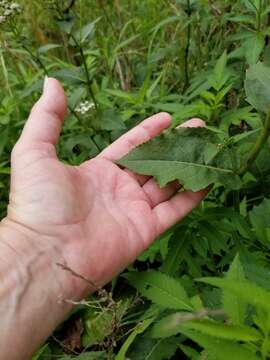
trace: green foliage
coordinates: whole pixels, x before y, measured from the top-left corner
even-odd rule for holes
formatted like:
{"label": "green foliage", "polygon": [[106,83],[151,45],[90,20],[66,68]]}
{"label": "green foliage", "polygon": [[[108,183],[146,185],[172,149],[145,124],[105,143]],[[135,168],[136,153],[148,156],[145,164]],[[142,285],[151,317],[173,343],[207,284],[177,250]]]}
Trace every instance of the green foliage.
{"label": "green foliage", "polygon": [[235,342],[223,340],[219,339],[190,330],[186,330],[182,332],[206,350],[206,354],[210,356],[210,359],[222,360],[226,360],[229,358],[233,360],[243,360],[248,359],[253,360],[257,360],[261,359],[255,354],[255,351],[244,345],[239,344]]}
{"label": "green foliage", "polygon": [[203,189],[213,183],[221,184],[229,189],[239,189],[241,186],[241,181],[234,166],[233,159],[233,153],[231,149],[227,144],[228,140],[223,138],[223,136],[209,129],[201,128],[179,128],[164,134],[136,148],[117,162],[119,164],[141,174],[154,176],[161,187],[172,181],[177,180],[183,185],[185,189],[196,191]]}
{"label": "green foliage", "polygon": [[247,74],[245,84],[245,88],[248,102],[253,105],[256,109],[265,113],[269,111],[270,105],[270,94],[269,96],[270,90],[270,68],[259,62],[259,63],[253,65],[247,70]]}
{"label": "green foliage", "polygon": [[179,282],[172,278],[166,275],[159,272],[152,271],[138,273],[136,272],[130,272],[123,275],[133,286],[137,288],[139,292],[152,301],[157,304],[166,307],[173,309],[185,310],[192,311],[192,306],[185,291],[183,287]]}
{"label": "green foliage", "polygon": [[[222,300],[223,304],[223,308],[225,312],[229,317],[232,323],[241,325],[245,323],[245,319],[247,308],[247,304],[243,301],[237,296],[233,295],[231,291],[223,289],[223,294]],[[234,260],[230,266],[229,270],[226,275],[226,279],[231,280],[235,280],[241,283],[246,280],[243,268],[239,259],[239,256],[236,256]]]}
{"label": "green foliage", "polygon": [[[224,1],[166,0],[81,1],[55,0],[38,1],[18,0],[21,8],[0,19],[0,31],[0,217],[5,216],[8,199],[11,149],[18,138],[30,108],[39,95],[45,74],[60,79],[67,93],[69,110],[57,151],[62,161],[76,166],[85,160],[93,157],[123,133],[157,111],[169,111],[173,117],[171,129],[147,144],[143,144],[121,160],[121,164],[139,172],[155,176],[161,186],[177,178],[186,189],[198,190],[210,185],[212,190],[199,208],[156,240],[123,274],[108,285],[105,296],[98,294],[75,307],[75,312],[34,355],[32,360],[73,359],[124,359],[141,360],[183,359],[238,360],[245,359],[267,360],[270,356],[270,267],[269,263],[270,235],[270,155],[268,135],[269,131],[270,83],[269,4],[268,0],[228,0]],[[205,129],[174,129],[190,117],[201,117],[206,123]],[[71,334],[75,322],[79,321],[81,327]]]}

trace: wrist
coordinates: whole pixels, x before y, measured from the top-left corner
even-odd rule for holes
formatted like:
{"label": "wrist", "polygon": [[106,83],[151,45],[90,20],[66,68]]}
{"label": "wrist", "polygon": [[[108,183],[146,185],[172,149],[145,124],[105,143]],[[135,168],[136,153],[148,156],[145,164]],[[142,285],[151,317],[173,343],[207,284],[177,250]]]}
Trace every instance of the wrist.
{"label": "wrist", "polygon": [[[2,333],[0,341],[0,349],[6,348],[9,352],[8,359],[28,359],[30,355],[49,335],[64,318],[71,309],[71,305],[63,300],[71,299],[72,279],[70,275],[59,267],[57,263],[65,262],[56,241],[43,235],[37,234],[31,230],[6,218],[0,224],[0,276],[1,280],[0,297],[0,309]],[[15,342],[14,337],[15,329],[20,335]],[[10,349],[14,350],[14,354],[10,355]]]}

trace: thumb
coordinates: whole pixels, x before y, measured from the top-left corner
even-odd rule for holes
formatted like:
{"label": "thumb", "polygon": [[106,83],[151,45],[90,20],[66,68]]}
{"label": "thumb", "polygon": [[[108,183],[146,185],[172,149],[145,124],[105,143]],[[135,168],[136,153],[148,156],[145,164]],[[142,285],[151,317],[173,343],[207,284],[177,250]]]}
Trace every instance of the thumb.
{"label": "thumb", "polygon": [[63,89],[59,82],[55,79],[46,77],[44,81],[43,93],[39,100],[32,109],[24,128],[19,141],[24,146],[29,146],[40,143],[56,144],[60,134],[65,115],[67,108],[67,100]]}

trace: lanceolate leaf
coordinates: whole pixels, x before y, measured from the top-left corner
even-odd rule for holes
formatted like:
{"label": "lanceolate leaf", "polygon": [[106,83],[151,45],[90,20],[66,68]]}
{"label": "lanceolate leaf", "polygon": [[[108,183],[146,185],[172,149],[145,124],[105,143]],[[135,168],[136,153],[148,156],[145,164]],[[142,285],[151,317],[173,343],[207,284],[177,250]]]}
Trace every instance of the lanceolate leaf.
{"label": "lanceolate leaf", "polygon": [[[235,324],[240,324],[238,325],[244,324],[246,314],[247,306],[246,302],[238,296],[233,294],[230,290],[223,289],[222,295],[223,305],[224,310],[229,316],[231,321]],[[237,255],[231,265],[228,272],[227,271],[226,279],[231,280],[229,279],[235,280],[241,282],[246,280],[243,268],[239,259],[239,256]]]}
{"label": "lanceolate leaf", "polygon": [[235,172],[232,151],[220,138],[219,134],[211,130],[204,128],[179,128],[167,132],[136,148],[117,163],[141,174],[154,176],[161,187],[174,180],[179,180],[186,189],[197,191],[208,186],[213,183],[219,183],[231,189],[239,189],[241,186],[241,181],[239,177]]}
{"label": "lanceolate leaf", "polygon": [[178,333],[182,333],[185,329],[189,329],[198,331],[207,335],[223,339],[241,341],[257,341],[261,339],[260,333],[256,330],[248,326],[230,325],[212,320],[206,319],[196,319],[196,314],[194,314],[194,320],[186,320],[186,314],[180,313],[176,313],[167,316],[155,324],[153,328],[151,333],[154,338],[162,338],[174,335]]}
{"label": "lanceolate leaf", "polygon": [[128,359],[133,360],[160,360],[171,359],[175,352],[179,343],[179,339],[175,338],[161,339],[153,339],[146,335],[137,338],[132,345],[131,349],[128,353]]}
{"label": "lanceolate leaf", "polygon": [[233,341],[218,339],[214,337],[200,333],[196,331],[185,329],[183,333],[204,348],[210,356],[208,358],[219,360],[229,360],[227,359],[234,360],[260,360],[260,357],[257,356],[254,351],[253,351],[244,345],[238,343]]}
{"label": "lanceolate leaf", "polygon": [[147,319],[137,325],[127,338],[122,346],[119,351],[115,358],[115,360],[125,360],[126,358],[126,354],[129,348],[137,336],[138,335],[144,332],[151,324],[153,320],[154,319]]}
{"label": "lanceolate leaf", "polygon": [[189,237],[190,235],[189,231],[185,228],[181,228],[177,230],[176,230],[169,242],[169,250],[167,255],[160,269],[161,271],[170,275],[174,275],[185,258],[187,251],[187,250],[190,245]]}
{"label": "lanceolate leaf", "polygon": [[255,233],[258,239],[262,244],[269,245],[270,241],[270,200],[265,198],[258,206],[254,206],[252,210],[249,212],[250,220],[253,226],[254,230]]}
{"label": "lanceolate leaf", "polygon": [[267,113],[270,107],[270,68],[259,62],[257,64],[250,66],[246,73],[245,88],[246,93],[248,102],[254,106],[257,110]]}
{"label": "lanceolate leaf", "polygon": [[183,326],[185,328],[195,330],[208,335],[224,339],[242,341],[257,341],[261,339],[260,333],[256,330],[252,328],[247,326],[229,325],[210,320],[205,319],[203,320],[195,320],[186,322]]}
{"label": "lanceolate leaf", "polygon": [[155,271],[139,272],[130,272],[123,275],[142,295],[151,300],[155,303],[161,305],[165,307],[174,309],[192,311],[193,308],[185,291],[180,282],[162,273]]}
{"label": "lanceolate leaf", "polygon": [[240,281],[233,279],[224,279],[215,277],[209,278],[211,277],[205,277],[207,278],[202,278],[197,281],[199,281],[219,287],[219,288],[227,290],[236,295],[240,298],[244,300],[249,304],[265,309],[266,311],[270,311],[270,292],[248,281]]}

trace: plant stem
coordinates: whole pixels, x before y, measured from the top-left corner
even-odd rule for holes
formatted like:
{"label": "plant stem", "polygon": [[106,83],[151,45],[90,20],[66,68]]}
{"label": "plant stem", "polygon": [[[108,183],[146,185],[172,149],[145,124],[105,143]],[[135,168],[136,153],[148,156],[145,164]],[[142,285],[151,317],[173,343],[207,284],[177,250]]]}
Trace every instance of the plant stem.
{"label": "plant stem", "polygon": [[96,99],[92,89],[90,77],[86,61],[85,57],[84,52],[81,46],[79,46],[79,51],[82,58],[82,60],[85,72],[88,88],[88,90],[89,94],[92,99],[95,106],[95,109],[98,110],[98,107]]}
{"label": "plant stem", "polygon": [[246,162],[238,171],[238,175],[242,176],[243,175],[248,171],[258,155],[266,141],[269,135],[270,125],[270,108],[267,113],[264,126],[252,149],[248,157]]}
{"label": "plant stem", "polygon": [[191,25],[190,21],[191,13],[191,9],[190,0],[187,0],[187,11],[186,11],[188,18],[189,23],[187,29],[187,40],[185,49],[184,64],[185,78],[184,89],[186,89],[188,87],[189,83],[189,51],[190,47],[191,29]]}
{"label": "plant stem", "polygon": [[92,89],[92,85],[89,72],[88,69],[85,56],[83,49],[81,45],[73,35],[71,33],[71,37],[77,47],[78,47],[80,55],[81,55],[83,65],[86,78],[88,93],[89,91],[89,95],[94,103],[96,112],[98,113],[98,106],[94,93]]}
{"label": "plant stem", "polygon": [[257,31],[260,32],[261,30],[261,22],[262,6],[262,0],[259,0],[259,4],[257,12]]}

